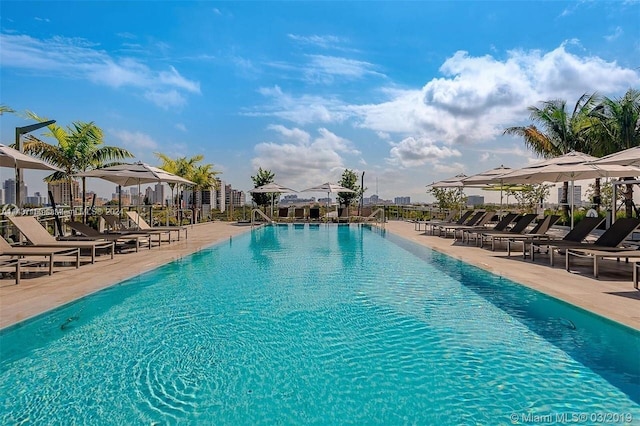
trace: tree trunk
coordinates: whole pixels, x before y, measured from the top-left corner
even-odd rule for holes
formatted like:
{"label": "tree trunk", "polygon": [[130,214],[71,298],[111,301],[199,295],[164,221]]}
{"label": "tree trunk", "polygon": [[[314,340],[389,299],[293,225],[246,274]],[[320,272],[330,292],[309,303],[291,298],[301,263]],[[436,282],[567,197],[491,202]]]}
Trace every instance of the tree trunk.
{"label": "tree trunk", "polygon": [[562,196],[560,202],[562,204],[563,208],[564,215],[567,217],[569,222],[571,221],[570,214],[570,208],[568,204],[568,200],[569,182],[565,182],[563,183]]}
{"label": "tree trunk", "polygon": [[[625,218],[631,218],[633,215],[633,184],[626,184],[626,189],[624,192],[625,214]],[[632,178],[624,178],[624,180],[629,180]]]}
{"label": "tree trunk", "polygon": [[595,206],[596,210],[600,210],[601,200],[601,180],[600,178],[596,178],[594,184],[594,190],[593,203]]}

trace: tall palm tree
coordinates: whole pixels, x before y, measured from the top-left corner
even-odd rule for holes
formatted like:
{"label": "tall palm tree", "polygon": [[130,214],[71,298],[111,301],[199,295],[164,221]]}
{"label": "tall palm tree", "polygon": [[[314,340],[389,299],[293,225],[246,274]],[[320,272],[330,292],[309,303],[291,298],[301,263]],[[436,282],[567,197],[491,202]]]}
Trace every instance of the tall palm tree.
{"label": "tall palm tree", "polygon": [[[213,171],[213,164],[197,165],[205,158],[201,154],[193,156],[189,158],[185,157],[181,157],[174,159],[163,153],[156,152],[155,154],[161,161],[160,168],[196,183],[196,185],[193,190],[193,194],[192,207],[195,213],[195,195],[198,190],[203,190],[208,189],[218,184],[214,177],[221,172]],[[173,200],[173,192],[175,185],[170,184]]]}
{"label": "tall palm tree", "polygon": [[[640,145],[640,91],[635,89],[629,89],[621,99],[615,99],[604,97],[601,102],[593,111],[591,115],[595,121],[590,131],[594,140],[593,155],[603,156]],[[627,217],[631,217],[633,208],[633,185],[627,184],[624,192],[625,200],[625,213]]]}
{"label": "tall palm tree", "polygon": [[[524,138],[525,145],[530,149],[543,158],[550,158],[566,154],[571,151],[587,152],[590,145],[587,141],[587,132],[593,123],[589,115],[597,102],[597,94],[590,95],[584,94],[577,101],[571,113],[567,111],[565,100],[553,100],[543,102],[541,108],[529,106],[530,118],[535,124],[525,126],[516,126],[506,128],[503,133],[520,136]],[[564,210],[567,217],[569,208],[567,204],[568,194],[568,182],[564,182],[561,202],[564,206]]]}
{"label": "tall palm tree", "polygon": [[[215,178],[220,172],[213,170],[213,164],[204,164],[202,165],[198,165],[193,169],[189,179],[190,180],[195,183],[193,190],[193,207],[195,212],[197,207],[202,208],[202,201],[201,197],[195,197],[199,192],[208,190],[212,188],[219,189],[219,181]],[[199,205],[195,205],[199,198]]]}
{"label": "tall palm tree", "polygon": [[[134,156],[127,149],[111,146],[103,146],[103,132],[94,122],[77,122],[73,123],[65,129],[55,124],[47,126],[49,132],[44,136],[52,137],[57,141],[57,145],[52,145],[45,142],[32,135],[26,135],[23,147],[24,151],[40,158],[56,166],[62,170],[46,177],[45,181],[49,183],[60,182],[65,182],[69,185],[71,197],[70,205],[73,216],[74,198],[72,181],[75,174],[93,169],[112,165],[119,160]],[[86,178],[82,177],[83,211],[86,211]],[[41,123],[49,120],[42,118],[31,112],[26,112],[29,117]]]}

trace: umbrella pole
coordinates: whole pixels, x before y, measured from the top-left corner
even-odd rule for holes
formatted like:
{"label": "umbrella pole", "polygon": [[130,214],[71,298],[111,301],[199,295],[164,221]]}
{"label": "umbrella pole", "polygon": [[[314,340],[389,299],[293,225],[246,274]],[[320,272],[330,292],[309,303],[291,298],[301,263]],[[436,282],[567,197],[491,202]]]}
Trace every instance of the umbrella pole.
{"label": "umbrella pole", "polygon": [[574,227],[574,182],[572,179],[571,184],[571,207],[570,211],[571,217],[571,229],[575,228]]}

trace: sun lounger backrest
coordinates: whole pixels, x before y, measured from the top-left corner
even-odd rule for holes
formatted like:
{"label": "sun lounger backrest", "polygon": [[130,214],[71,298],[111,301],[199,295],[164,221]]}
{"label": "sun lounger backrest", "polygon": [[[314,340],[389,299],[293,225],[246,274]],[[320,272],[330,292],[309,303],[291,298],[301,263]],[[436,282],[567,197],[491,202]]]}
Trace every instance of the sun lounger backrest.
{"label": "sun lounger backrest", "polygon": [[507,213],[493,228],[493,230],[500,231],[504,231],[509,224],[519,215],[515,213]]}
{"label": "sun lounger backrest", "polygon": [[88,225],[81,223],[82,222],[67,221],[66,224],[68,226],[72,229],[81,234],[87,236],[101,236],[100,232]]}
{"label": "sun lounger backrest", "polygon": [[11,249],[12,247],[10,243],[3,238],[0,238],[0,250],[4,250]]}
{"label": "sun lounger backrest", "polygon": [[127,211],[126,213],[130,219],[132,223],[136,224],[136,228],[138,228],[142,230],[149,230],[153,228],[136,212],[134,211]]}
{"label": "sun lounger backrest", "polygon": [[563,239],[564,241],[579,242],[583,241],[604,219],[599,217],[584,217],[581,221],[576,224],[573,229],[566,234]]}
{"label": "sun lounger backrest", "polygon": [[545,234],[550,228],[552,226],[561,218],[557,215],[548,215],[543,218],[543,220],[539,221],[536,225],[529,233],[534,234]]}
{"label": "sun lounger backrest", "polygon": [[461,216],[455,223],[456,224],[461,225],[466,224],[467,219],[473,214],[473,210],[469,210],[464,213]]}
{"label": "sun lounger backrest", "polygon": [[320,217],[320,209],[316,207],[311,207],[309,213],[310,219],[319,219]]}
{"label": "sun lounger backrest", "polygon": [[524,232],[524,231],[537,216],[538,215],[533,213],[531,214],[527,214],[519,218],[517,222],[514,225],[509,232],[516,234],[520,234]]}
{"label": "sun lounger backrest", "polygon": [[31,216],[9,216],[9,219],[32,244],[44,244],[58,242],[53,235],[52,235],[39,223],[35,217]]}
{"label": "sun lounger backrest", "polygon": [[470,218],[465,222],[464,223],[465,226],[475,226],[486,213],[487,212],[482,211],[478,211]]}
{"label": "sun lounger backrest", "polygon": [[593,244],[597,246],[608,247],[616,247],[622,243],[640,224],[640,219],[634,218],[622,218],[615,221]]}

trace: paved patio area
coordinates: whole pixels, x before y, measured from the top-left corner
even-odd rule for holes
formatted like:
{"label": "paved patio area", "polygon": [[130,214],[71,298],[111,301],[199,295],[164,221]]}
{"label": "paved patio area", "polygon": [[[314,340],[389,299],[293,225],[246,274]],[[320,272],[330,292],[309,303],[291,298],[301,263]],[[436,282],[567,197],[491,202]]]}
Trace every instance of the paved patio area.
{"label": "paved patio area", "polygon": [[[609,261],[603,261],[599,279],[592,278],[590,264],[583,261],[575,268],[578,273],[570,273],[564,270],[564,260],[560,257],[555,267],[548,266],[548,259],[542,256],[533,263],[517,255],[507,258],[505,251],[493,251],[456,243],[451,239],[423,235],[421,231],[416,231],[412,222],[391,221],[386,224],[386,230],[422,245],[427,246],[568,302],[640,330],[640,291],[635,290],[631,281],[631,265]],[[78,269],[56,266],[54,275],[30,274],[25,276],[20,285],[16,286],[12,278],[0,279],[0,328],[3,328],[112,285],[129,278],[200,250],[215,243],[230,239],[239,234],[250,231],[251,227],[222,222],[213,222],[195,225],[190,229],[188,238],[148,250],[143,248],[137,253],[118,254],[112,261],[108,256],[100,256],[95,264],[85,264]]]}

